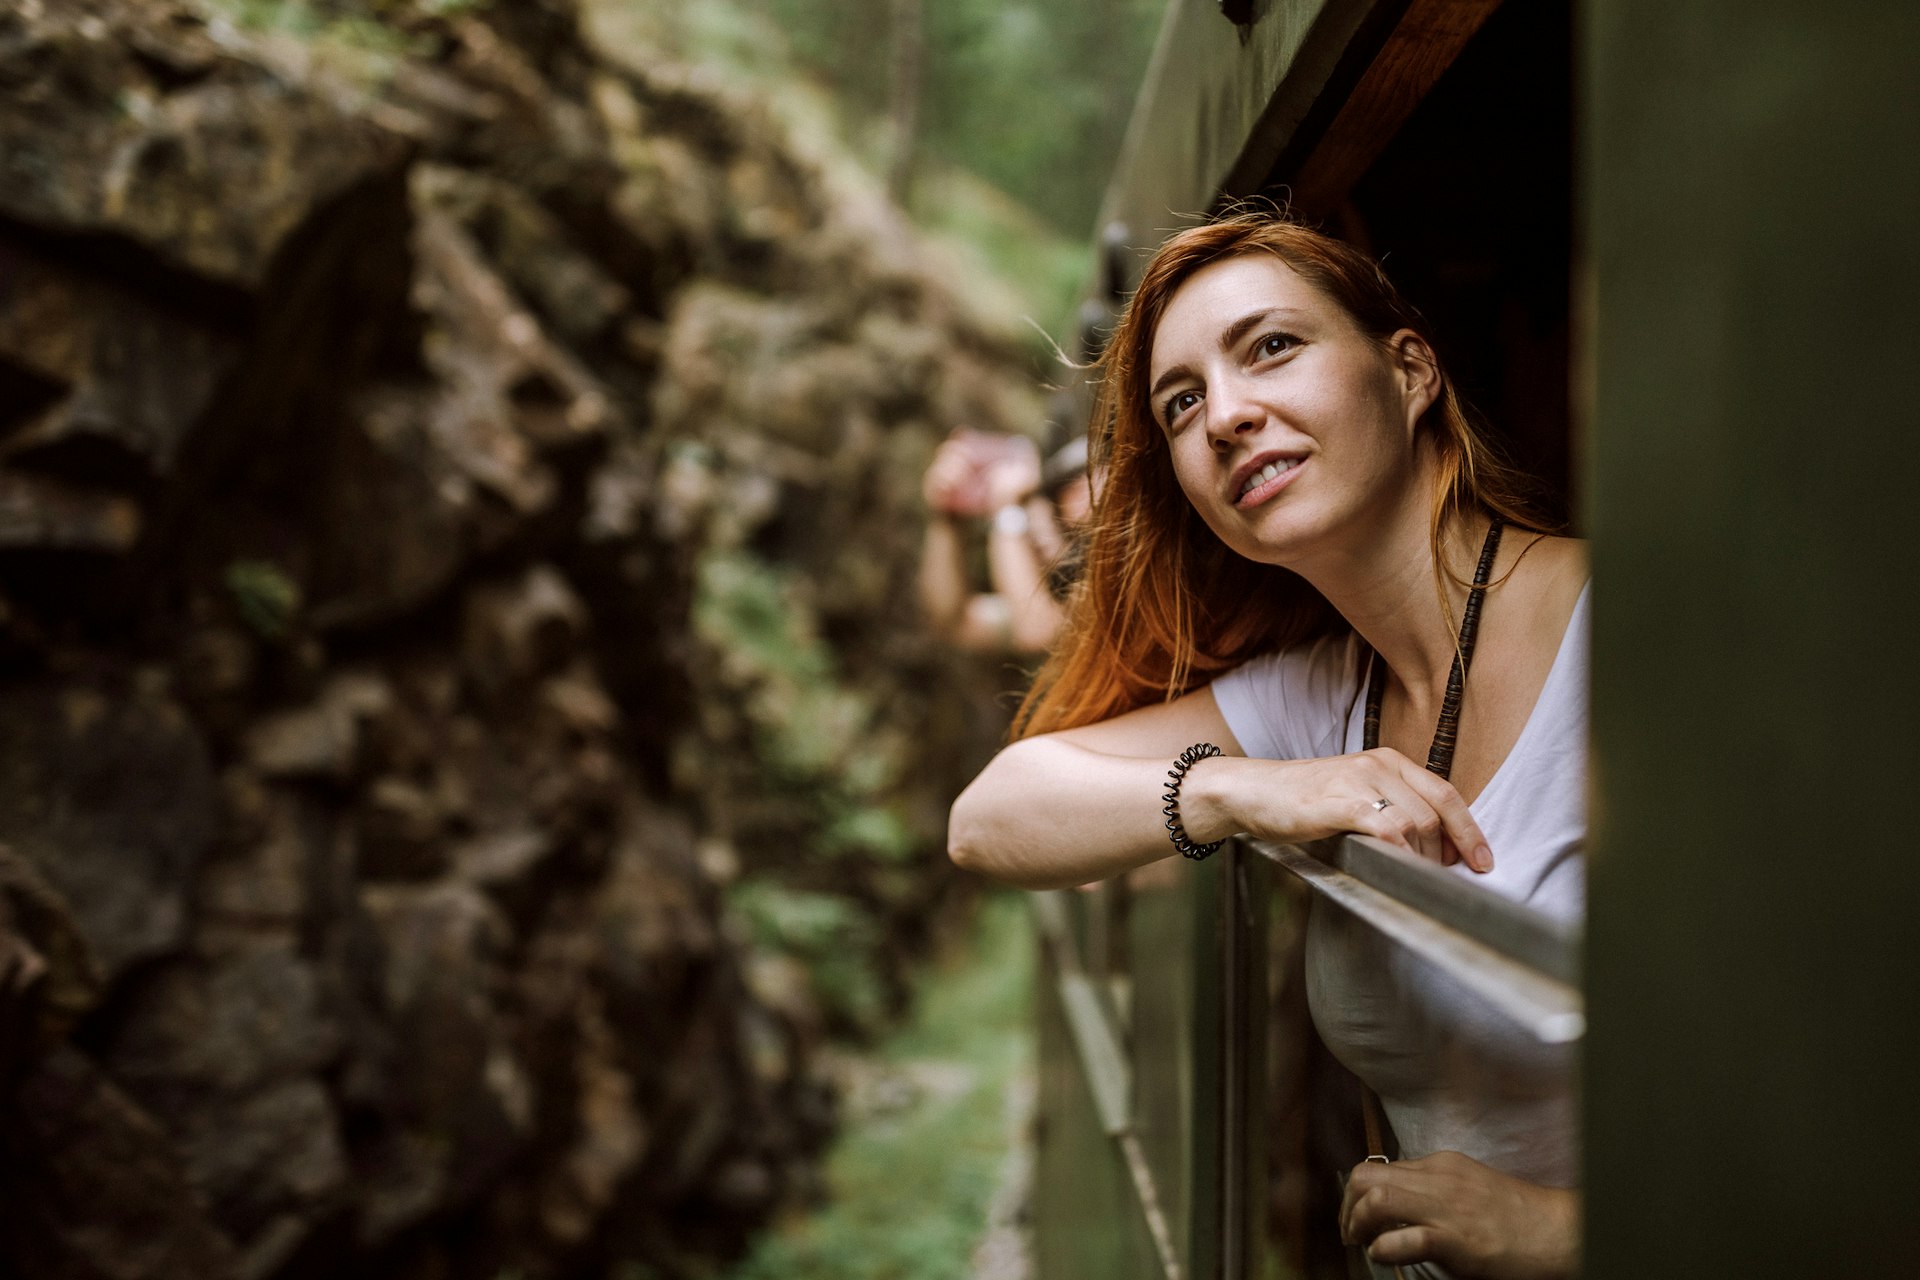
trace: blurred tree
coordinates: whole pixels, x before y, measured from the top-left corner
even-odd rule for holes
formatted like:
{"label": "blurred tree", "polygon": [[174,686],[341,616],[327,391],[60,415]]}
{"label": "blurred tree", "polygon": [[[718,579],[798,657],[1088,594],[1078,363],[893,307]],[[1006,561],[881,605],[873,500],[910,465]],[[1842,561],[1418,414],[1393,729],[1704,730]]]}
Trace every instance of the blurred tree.
{"label": "blurred tree", "polygon": [[[1143,75],[1165,0],[950,0],[924,7],[916,0],[741,0],[772,18],[786,33],[797,60],[827,81],[851,112],[875,122],[892,121],[893,163],[921,150],[973,171],[1033,208],[1064,233],[1077,238],[1087,234],[1122,140],[1132,100]],[[912,103],[903,100],[904,47],[914,49]],[[893,50],[892,67],[884,71],[880,53]],[[897,127],[903,119],[912,123],[911,135]]]}
{"label": "blurred tree", "polygon": [[892,73],[891,154],[889,168],[889,193],[901,204],[907,203],[914,165],[925,54],[922,0],[893,0],[891,34],[893,53]]}

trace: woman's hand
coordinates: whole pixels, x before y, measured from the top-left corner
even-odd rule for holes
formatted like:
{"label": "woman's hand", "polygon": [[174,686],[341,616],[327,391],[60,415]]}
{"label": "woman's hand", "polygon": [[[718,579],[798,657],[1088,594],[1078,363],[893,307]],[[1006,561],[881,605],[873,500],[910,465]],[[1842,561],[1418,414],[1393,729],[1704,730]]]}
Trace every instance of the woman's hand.
{"label": "woman's hand", "polygon": [[[1476,871],[1485,872],[1493,868],[1493,854],[1464,800],[1451,784],[1389,747],[1347,755],[1295,762],[1207,761],[1193,768],[1187,784],[1195,789],[1196,819],[1186,826],[1207,830],[1209,840],[1221,831],[1243,830],[1256,837],[1294,843],[1350,832],[1372,836],[1444,865],[1463,860]],[[1209,819],[1212,805],[1226,811]]]}
{"label": "woman's hand", "polygon": [[1349,1178],[1340,1212],[1342,1239],[1367,1246],[1369,1257],[1384,1266],[1433,1261],[1462,1277],[1490,1280],[1557,1280],[1578,1275],[1579,1203],[1576,1191],[1543,1187],[1500,1173],[1458,1152],[1439,1152],[1427,1157],[1388,1164],[1370,1162],[1357,1165]]}

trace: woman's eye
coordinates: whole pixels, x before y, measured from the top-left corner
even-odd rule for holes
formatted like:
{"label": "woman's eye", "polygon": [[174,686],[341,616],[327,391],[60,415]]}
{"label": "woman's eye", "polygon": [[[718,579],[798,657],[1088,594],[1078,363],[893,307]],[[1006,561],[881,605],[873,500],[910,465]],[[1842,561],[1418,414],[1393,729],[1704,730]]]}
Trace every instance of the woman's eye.
{"label": "woman's eye", "polygon": [[1189,390],[1176,393],[1165,402],[1164,415],[1168,424],[1172,423],[1200,401],[1199,393]]}
{"label": "woman's eye", "polygon": [[1264,337],[1259,341],[1257,349],[1262,358],[1280,355],[1298,345],[1299,341],[1295,336],[1283,333],[1274,333]]}

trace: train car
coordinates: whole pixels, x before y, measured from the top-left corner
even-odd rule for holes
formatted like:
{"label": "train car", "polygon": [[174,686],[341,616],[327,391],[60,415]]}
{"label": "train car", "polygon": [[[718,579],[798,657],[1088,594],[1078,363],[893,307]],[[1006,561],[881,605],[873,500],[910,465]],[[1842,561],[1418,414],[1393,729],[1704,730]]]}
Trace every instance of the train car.
{"label": "train car", "polygon": [[1163,236],[1229,201],[1262,195],[1377,254],[1453,347],[1443,353],[1474,401],[1592,543],[1594,582],[1590,892],[1584,937],[1360,839],[1295,850],[1237,841],[1208,863],[1170,859],[1089,891],[1034,895],[1046,979],[1038,1001],[1041,1075],[1033,1234],[1039,1279],[1347,1276],[1355,1261],[1333,1235],[1336,1178],[1357,1140],[1358,1104],[1305,1018],[1299,940],[1307,910],[1354,912],[1548,1044],[1577,1046],[1584,1114],[1583,1275],[1603,1278],[1909,1275],[1914,1111],[1904,1090],[1918,972],[1904,944],[1916,897],[1906,863],[1916,701],[1914,551],[1920,547],[1908,315],[1919,292],[1920,6],[1860,0],[1818,6],[1751,0],[1172,0],[1101,219],[1106,302],[1117,306]]}

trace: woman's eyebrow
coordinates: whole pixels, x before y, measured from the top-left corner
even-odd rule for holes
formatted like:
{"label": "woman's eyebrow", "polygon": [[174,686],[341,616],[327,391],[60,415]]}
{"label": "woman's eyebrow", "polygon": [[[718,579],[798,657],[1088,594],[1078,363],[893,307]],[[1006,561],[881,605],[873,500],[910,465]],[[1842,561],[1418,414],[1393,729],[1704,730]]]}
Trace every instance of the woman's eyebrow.
{"label": "woman's eyebrow", "polygon": [[1187,377],[1194,376],[1190,366],[1182,364],[1167,369],[1152,385],[1148,397],[1150,401],[1157,401],[1164,388],[1173,383]]}
{"label": "woman's eyebrow", "polygon": [[1257,311],[1251,315],[1244,315],[1219,332],[1219,350],[1230,351],[1240,344],[1240,340],[1270,317],[1280,312],[1279,307],[1268,307],[1263,311]]}
{"label": "woman's eyebrow", "polygon": [[1269,320],[1281,316],[1298,316],[1304,314],[1293,308],[1281,306],[1267,308],[1248,314],[1233,322],[1222,332],[1220,344],[1222,350],[1226,351],[1236,346],[1250,331]]}
{"label": "woman's eyebrow", "polygon": [[[1272,307],[1250,313],[1232,322],[1221,332],[1220,347],[1223,351],[1230,351],[1252,330],[1272,318],[1289,315],[1298,316],[1305,314],[1289,307]],[[1182,364],[1171,367],[1155,380],[1149,393],[1149,399],[1157,401],[1163,388],[1184,377],[1192,376],[1191,366]]]}

